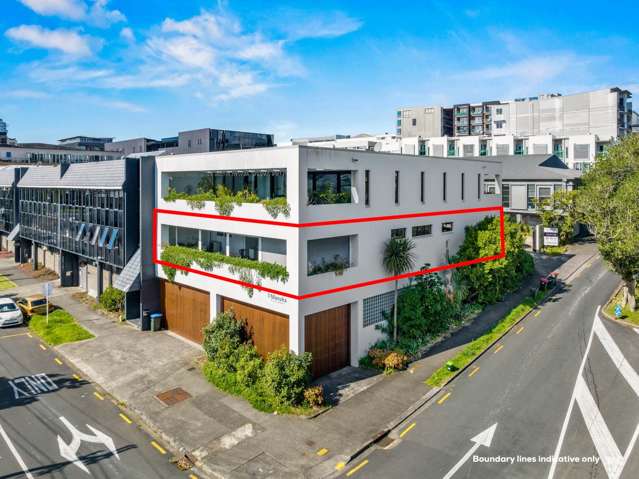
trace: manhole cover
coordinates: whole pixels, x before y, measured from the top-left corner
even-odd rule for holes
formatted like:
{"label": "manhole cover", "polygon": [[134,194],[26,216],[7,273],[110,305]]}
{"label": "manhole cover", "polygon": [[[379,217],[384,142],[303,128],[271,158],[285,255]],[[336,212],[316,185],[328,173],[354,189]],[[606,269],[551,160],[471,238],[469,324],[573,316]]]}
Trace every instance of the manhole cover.
{"label": "manhole cover", "polygon": [[157,399],[167,406],[171,406],[187,399],[192,396],[182,388],[178,387],[170,390],[165,391],[156,395]]}

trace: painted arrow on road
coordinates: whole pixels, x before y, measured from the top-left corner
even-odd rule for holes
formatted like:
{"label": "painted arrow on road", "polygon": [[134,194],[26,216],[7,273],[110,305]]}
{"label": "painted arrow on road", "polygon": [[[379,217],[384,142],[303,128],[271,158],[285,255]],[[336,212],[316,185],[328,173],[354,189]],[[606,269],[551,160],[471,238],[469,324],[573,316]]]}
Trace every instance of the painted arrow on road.
{"label": "painted arrow on road", "polygon": [[443,479],[451,479],[455,473],[459,470],[462,465],[465,464],[475,451],[481,446],[490,447],[494,435],[498,424],[496,423],[469,440],[475,443],[453,468],[445,475]]}
{"label": "painted arrow on road", "polygon": [[93,436],[80,431],[74,426],[64,417],[59,417],[59,419],[69,430],[73,436],[72,440],[68,445],[59,435],[57,438],[61,456],[73,463],[88,474],[90,473],[87,467],[77,455],[79,448],[83,442],[98,444],[102,444],[118,459],[120,459],[118,452],[111,437],[89,425],[86,427],[93,432]]}

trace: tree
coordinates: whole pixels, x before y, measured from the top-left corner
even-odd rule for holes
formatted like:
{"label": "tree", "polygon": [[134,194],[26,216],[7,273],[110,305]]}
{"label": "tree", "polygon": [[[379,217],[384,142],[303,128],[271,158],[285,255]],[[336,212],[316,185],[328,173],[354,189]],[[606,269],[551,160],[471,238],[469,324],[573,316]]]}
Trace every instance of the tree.
{"label": "tree", "polygon": [[636,310],[636,300],[635,296],[636,280],[639,272],[639,135],[630,135],[611,146],[582,178],[584,184],[579,193],[579,207],[584,216],[584,221],[588,224],[595,235],[599,251],[602,256],[616,273],[620,275],[625,284],[624,300],[632,311]]}
{"label": "tree", "polygon": [[560,244],[565,244],[569,242],[573,235],[575,226],[580,220],[577,204],[578,193],[574,190],[561,190],[555,192],[551,198],[540,200],[536,198],[534,201],[535,207],[540,217],[541,222],[544,227],[558,228]]}
{"label": "tree", "polygon": [[[415,246],[414,242],[405,238],[392,238],[384,244],[383,256],[382,261],[384,267],[387,272],[394,276],[400,275],[409,271],[414,267],[415,257],[413,250]],[[397,327],[398,293],[398,281],[396,278],[394,286],[394,298],[393,319],[393,340],[397,342]]]}
{"label": "tree", "polygon": [[[534,269],[532,257],[524,248],[524,241],[527,234],[528,226],[512,222],[507,216],[504,220],[504,226],[506,245],[506,254],[504,258],[475,264],[459,268],[457,277],[458,283],[467,288],[467,296],[466,301],[482,304],[494,303],[502,299],[505,293],[516,290],[527,276],[531,274]],[[451,261],[455,263],[498,255],[501,251],[500,230],[500,222],[499,217],[486,217],[475,225],[466,227],[466,234],[463,242],[458,252]]]}

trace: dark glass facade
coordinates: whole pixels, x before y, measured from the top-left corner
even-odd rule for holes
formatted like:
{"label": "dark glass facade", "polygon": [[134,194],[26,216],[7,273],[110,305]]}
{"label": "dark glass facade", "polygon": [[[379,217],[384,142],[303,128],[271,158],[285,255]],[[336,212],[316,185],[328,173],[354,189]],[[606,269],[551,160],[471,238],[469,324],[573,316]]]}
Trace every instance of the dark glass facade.
{"label": "dark glass facade", "polygon": [[7,233],[10,233],[15,225],[14,202],[15,189],[12,185],[11,187],[0,187],[0,231]]}

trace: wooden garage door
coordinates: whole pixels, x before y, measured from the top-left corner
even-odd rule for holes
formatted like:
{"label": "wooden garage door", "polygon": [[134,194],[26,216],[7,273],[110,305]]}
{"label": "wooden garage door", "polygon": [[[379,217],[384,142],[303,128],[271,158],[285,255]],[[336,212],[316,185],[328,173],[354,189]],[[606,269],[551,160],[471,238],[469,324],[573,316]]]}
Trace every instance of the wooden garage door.
{"label": "wooden garage door", "polygon": [[206,292],[167,281],[161,281],[161,301],[165,324],[168,329],[188,339],[201,344],[203,340],[203,329],[210,321],[210,307],[209,294]]}
{"label": "wooden garage door", "polygon": [[312,353],[313,361],[312,369],[313,377],[317,378],[347,366],[350,362],[350,304],[309,315],[305,317],[305,351]]}
{"label": "wooden garage door", "polygon": [[222,298],[222,311],[234,310],[236,320],[246,321],[247,327],[258,353],[264,357],[269,353],[283,346],[289,348],[289,325],[288,316],[276,312],[251,305],[227,298]]}

